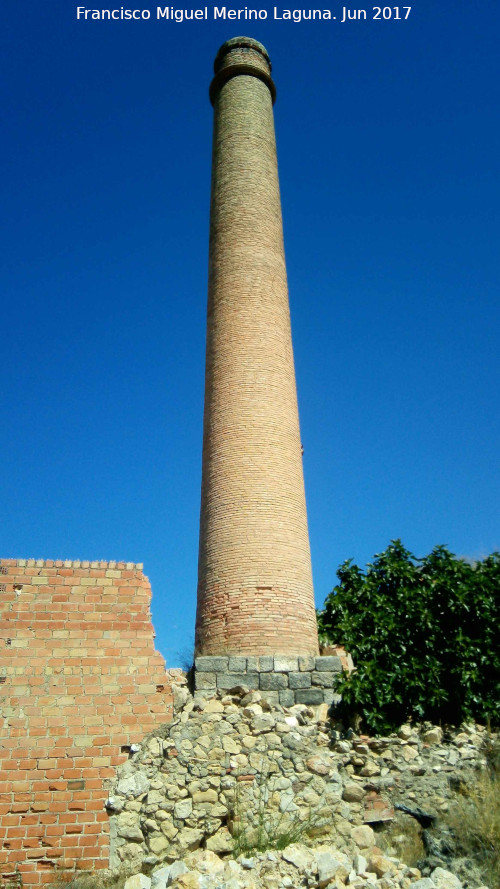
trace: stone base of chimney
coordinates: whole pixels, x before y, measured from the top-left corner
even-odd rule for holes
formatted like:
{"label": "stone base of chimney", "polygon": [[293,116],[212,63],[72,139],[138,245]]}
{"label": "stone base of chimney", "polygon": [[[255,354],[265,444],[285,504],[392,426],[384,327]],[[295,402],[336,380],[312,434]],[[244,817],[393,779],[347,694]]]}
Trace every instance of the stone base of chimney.
{"label": "stone base of chimney", "polygon": [[338,702],[341,698],[335,692],[336,682],[342,670],[342,664],[340,656],[309,656],[270,655],[261,657],[249,656],[200,656],[195,658],[194,671],[194,684],[195,696],[212,697],[219,691],[225,692],[237,686],[243,686],[251,690],[257,690],[270,702],[289,707],[298,704],[314,706],[324,703],[330,704]]}

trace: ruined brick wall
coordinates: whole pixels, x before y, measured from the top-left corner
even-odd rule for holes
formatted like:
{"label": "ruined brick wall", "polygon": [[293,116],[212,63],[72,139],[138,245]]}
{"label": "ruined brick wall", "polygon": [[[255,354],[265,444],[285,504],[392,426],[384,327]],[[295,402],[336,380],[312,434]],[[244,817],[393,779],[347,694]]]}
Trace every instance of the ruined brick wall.
{"label": "ruined brick wall", "polygon": [[7,882],[18,872],[26,885],[52,881],[56,867],[91,869],[107,867],[109,846],[108,819],[104,806],[109,781],[114,777],[116,766],[126,760],[129,745],[140,741],[147,732],[171,718],[171,682],[161,655],[155,650],[150,611],[151,589],[140,564],[106,562],[45,561],[31,560],[0,560],[0,873]]}

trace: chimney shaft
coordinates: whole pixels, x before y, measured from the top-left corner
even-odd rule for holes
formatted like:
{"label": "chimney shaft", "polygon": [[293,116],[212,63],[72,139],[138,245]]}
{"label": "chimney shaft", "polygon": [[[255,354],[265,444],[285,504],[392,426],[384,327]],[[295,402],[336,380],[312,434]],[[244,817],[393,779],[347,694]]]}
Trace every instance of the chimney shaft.
{"label": "chimney shaft", "polygon": [[210,90],[214,113],[205,399],[196,655],[316,655],[318,650],[290,322],[272,104],[276,95],[268,55],[263,45],[249,38],[233,38],[221,47],[215,61],[215,74]]}

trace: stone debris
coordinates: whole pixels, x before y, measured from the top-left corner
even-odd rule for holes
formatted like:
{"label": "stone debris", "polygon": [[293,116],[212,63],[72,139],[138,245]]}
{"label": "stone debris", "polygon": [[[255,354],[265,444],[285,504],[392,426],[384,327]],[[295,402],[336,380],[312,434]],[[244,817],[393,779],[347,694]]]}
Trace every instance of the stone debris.
{"label": "stone debris", "polygon": [[468,781],[482,760],[485,730],[477,726],[462,726],[460,731],[444,733],[436,726],[402,726],[395,735],[373,738],[335,728],[323,705],[316,709],[299,703],[287,708],[264,698],[260,691],[238,686],[205,701],[178,693],[175,720],[149,734],[120,769],[106,805],[110,815],[111,871],[131,874],[124,889],[280,889],[306,887],[313,889],[479,889],[480,883],[446,869],[454,865],[438,852],[419,863],[420,868],[406,866],[382,838],[387,823],[406,818],[413,822],[411,815],[394,811],[397,804],[407,811],[428,812],[437,820],[447,810],[453,792],[450,785]]}
{"label": "stone debris", "polygon": [[392,889],[464,889],[462,882],[453,873],[437,867],[429,877],[421,878],[418,869],[407,867],[396,859],[386,858],[380,854],[374,854],[370,862],[358,855],[354,859],[332,847],[323,845],[312,849],[300,844],[294,844],[281,852],[276,851],[259,853],[251,858],[223,859],[208,850],[197,850],[186,857],[154,871],[151,877],[141,873],[135,874],[126,880],[124,889],[219,889],[295,889],[301,887],[312,889]]}

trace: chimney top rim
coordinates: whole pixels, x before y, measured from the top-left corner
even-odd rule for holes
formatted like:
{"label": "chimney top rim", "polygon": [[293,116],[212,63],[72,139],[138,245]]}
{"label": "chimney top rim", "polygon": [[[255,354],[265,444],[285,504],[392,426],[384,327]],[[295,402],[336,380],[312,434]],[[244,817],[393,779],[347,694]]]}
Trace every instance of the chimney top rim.
{"label": "chimney top rim", "polygon": [[214,65],[214,73],[218,72],[223,58],[233,49],[240,48],[252,49],[260,53],[265,59],[269,66],[269,70],[272,70],[269,54],[263,44],[256,40],[249,37],[241,36],[229,39],[220,47],[215,58]]}

